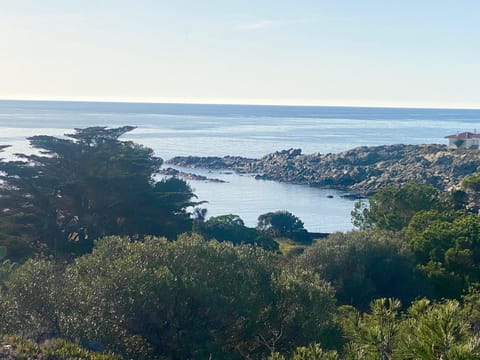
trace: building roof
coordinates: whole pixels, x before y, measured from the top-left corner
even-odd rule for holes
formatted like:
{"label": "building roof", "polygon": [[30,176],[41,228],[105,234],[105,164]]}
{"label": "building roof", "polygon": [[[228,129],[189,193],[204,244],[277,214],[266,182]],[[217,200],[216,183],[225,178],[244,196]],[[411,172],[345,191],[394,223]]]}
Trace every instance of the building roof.
{"label": "building roof", "polygon": [[446,136],[445,138],[452,139],[480,139],[480,134],[469,132],[461,132],[463,133],[459,133]]}

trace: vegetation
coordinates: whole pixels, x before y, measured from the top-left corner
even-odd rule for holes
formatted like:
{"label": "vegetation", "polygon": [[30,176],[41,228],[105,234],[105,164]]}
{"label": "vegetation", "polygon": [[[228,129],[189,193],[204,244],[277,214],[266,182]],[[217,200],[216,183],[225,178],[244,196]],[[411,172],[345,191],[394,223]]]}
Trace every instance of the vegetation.
{"label": "vegetation", "polygon": [[275,212],[270,212],[259,216],[257,228],[260,232],[273,237],[288,237],[300,242],[310,242],[311,240],[307,232],[304,228],[304,224],[298,217],[287,211],[277,211]]}
{"label": "vegetation", "polygon": [[478,212],[480,208],[480,174],[475,174],[466,178],[465,178],[461,184],[462,189],[464,189],[466,193],[466,197],[465,202],[467,203],[467,207],[474,211]]}
{"label": "vegetation", "polygon": [[395,231],[399,231],[405,228],[416,213],[423,210],[442,209],[449,206],[449,198],[444,196],[440,191],[431,185],[421,184],[412,182],[401,186],[399,185],[388,185],[381,189],[369,199],[369,206],[366,206],[364,202],[360,201],[355,204],[355,208],[352,212],[352,220],[355,226],[361,229],[375,228],[384,230]]}
{"label": "vegetation", "polygon": [[318,241],[306,250],[297,260],[297,265],[301,268],[315,271],[322,278],[330,282],[335,289],[338,301],[342,304],[352,305],[361,309],[366,309],[375,298],[386,297],[394,297],[406,303],[421,295],[427,295],[427,290],[422,277],[417,274],[415,259],[413,253],[399,235],[390,232],[370,231],[331,234],[327,239]]}
{"label": "vegetation", "polygon": [[37,339],[49,334],[80,340],[86,347],[91,344],[135,358],[150,358],[154,356],[169,356],[173,358],[239,358],[244,354],[261,356],[277,350],[290,352],[297,345],[320,341],[332,347],[334,340],[331,336],[336,330],[333,318],[335,314],[335,300],[332,288],[313,273],[304,270],[286,271],[278,255],[251,246],[234,246],[229,243],[208,242],[197,236],[184,236],[173,242],[157,238],[147,238],[142,242],[116,237],[105,238],[97,243],[92,254],[82,256],[64,269],[56,269],[55,263],[45,260],[30,260],[23,264],[8,281],[8,290],[2,296],[2,323],[6,332]]}
{"label": "vegetation", "polygon": [[465,140],[459,138],[454,141],[454,145],[458,148],[460,148],[465,142]]}
{"label": "vegetation", "polygon": [[74,343],[59,339],[51,339],[40,344],[15,336],[6,336],[0,339],[0,358],[5,359],[15,359],[26,360],[30,359],[45,360],[122,360],[121,356],[109,353],[105,353],[86,350]]}
{"label": "vegetation", "polygon": [[448,194],[425,184],[390,185],[380,190],[365,203],[357,203],[352,215],[358,231],[332,234],[313,243],[300,218],[284,210],[261,215],[256,229],[246,227],[240,216],[229,214],[206,219],[205,209],[196,208],[195,195],[185,182],[176,178],[155,179],[163,160],[154,156],[152,150],[118,138],[134,128],[95,128],[79,129],[64,138],[37,136],[30,139],[36,155],[19,155],[19,160],[0,163],[0,358],[39,359],[180,359],[361,360],[453,360],[480,359],[480,222],[478,215],[479,174],[464,180],[461,189]]}
{"label": "vegetation", "polygon": [[49,136],[35,136],[29,139],[32,147],[39,151],[41,155],[19,155],[20,161],[0,162],[0,180],[4,183],[0,189],[0,207],[3,211],[0,220],[0,232],[3,245],[7,246],[9,258],[20,259],[35,252],[44,251],[57,255],[75,254],[79,255],[90,251],[96,238],[107,235],[127,235],[140,238],[147,234],[173,236],[191,229],[191,220],[186,210],[192,204],[193,192],[184,181],[174,178],[155,181],[154,177],[162,163],[162,159],[154,156],[152,150],[133,143],[119,140],[120,136],[134,128],[130,127],[111,129],[96,127],[77,130],[63,139]]}
{"label": "vegetation", "polygon": [[417,258],[418,267],[429,279],[429,283],[434,287],[436,297],[457,298],[471,286],[477,284],[480,280],[480,220],[478,216],[470,213],[460,212],[445,212],[429,211],[416,214],[407,229],[407,237]]}
{"label": "vegetation", "polygon": [[203,235],[206,239],[215,239],[219,241],[229,241],[235,244],[252,244],[260,246],[268,250],[276,250],[279,248],[278,243],[273,240],[270,236],[262,233],[255,229],[246,227],[242,219],[237,215],[229,214],[210,218],[206,221],[199,224],[197,231]]}

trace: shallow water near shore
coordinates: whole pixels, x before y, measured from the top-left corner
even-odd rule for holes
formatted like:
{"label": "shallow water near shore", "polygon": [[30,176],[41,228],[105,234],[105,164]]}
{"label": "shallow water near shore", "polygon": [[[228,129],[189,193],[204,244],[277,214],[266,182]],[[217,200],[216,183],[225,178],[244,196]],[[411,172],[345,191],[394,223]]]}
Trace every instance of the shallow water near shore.
{"label": "shallow water near shore", "polygon": [[311,187],[302,185],[288,184],[265,180],[256,180],[252,175],[246,174],[239,175],[230,172],[199,169],[187,169],[175,166],[174,168],[187,172],[191,172],[211,178],[222,180],[226,183],[190,180],[189,182],[200,200],[206,199],[209,203],[202,205],[208,209],[208,216],[216,216],[231,213],[239,214],[248,226],[256,226],[258,215],[268,212],[279,210],[287,210],[299,216],[305,223],[305,227],[311,231],[326,232],[331,232],[351,229],[350,218],[350,212],[353,207],[353,200],[341,197],[346,193],[336,190]]}
{"label": "shallow water near shore", "polygon": [[[472,131],[480,126],[480,110],[403,109],[335,107],[248,106],[228,105],[148,104],[79,102],[54,102],[0,101],[0,143],[13,146],[1,155],[9,159],[13,153],[31,152],[26,137],[40,134],[60,136],[76,127],[133,125],[138,128],[124,137],[153,148],[158,156],[167,159],[179,155],[215,156],[235,155],[249,157],[259,157],[271,152],[291,148],[301,148],[304,153],[318,152],[322,153],[337,152],[364,145],[439,143],[446,144],[444,136],[459,131]],[[342,192],[297,185],[255,180],[251,177],[197,169],[183,170],[223,180],[227,183],[213,183],[201,181],[189,181],[200,199],[209,201],[205,206],[211,216],[230,213],[239,214],[249,226],[254,226],[258,215],[273,210],[288,210],[301,218],[309,231],[324,232],[351,230],[350,213],[353,207],[353,200],[342,198]]]}

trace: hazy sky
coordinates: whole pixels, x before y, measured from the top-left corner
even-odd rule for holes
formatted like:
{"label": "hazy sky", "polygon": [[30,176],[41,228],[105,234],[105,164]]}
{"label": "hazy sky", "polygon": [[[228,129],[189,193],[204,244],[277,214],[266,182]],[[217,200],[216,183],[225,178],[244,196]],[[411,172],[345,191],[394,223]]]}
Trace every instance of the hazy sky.
{"label": "hazy sky", "polygon": [[480,1],[444,0],[314,0],[310,1],[254,0],[128,0],[0,0],[0,98],[141,101],[355,105],[431,106],[442,107],[480,107]]}

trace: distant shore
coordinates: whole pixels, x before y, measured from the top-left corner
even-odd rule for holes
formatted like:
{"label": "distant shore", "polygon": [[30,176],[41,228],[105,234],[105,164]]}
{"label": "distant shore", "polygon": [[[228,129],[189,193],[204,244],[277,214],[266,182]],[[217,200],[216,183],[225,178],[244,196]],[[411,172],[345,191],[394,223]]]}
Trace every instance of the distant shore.
{"label": "distant shore", "polygon": [[430,184],[442,190],[448,190],[456,188],[465,177],[477,172],[480,167],[480,152],[476,150],[453,149],[443,145],[430,144],[426,145],[407,145],[400,144],[369,147],[359,147],[336,154],[303,154],[300,149],[283,150],[266,155],[258,159],[232,156],[218,157],[208,157],[186,156],[172,158],[166,163],[189,168],[222,169],[243,173],[254,174],[257,179],[272,180],[282,182],[337,189],[350,192],[358,196],[369,196],[388,183],[401,184],[413,181]]}

